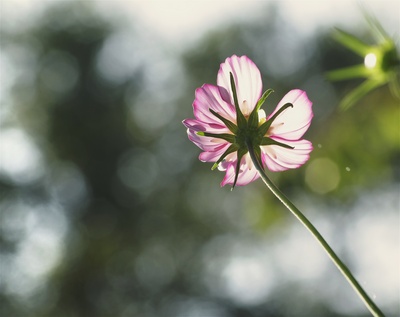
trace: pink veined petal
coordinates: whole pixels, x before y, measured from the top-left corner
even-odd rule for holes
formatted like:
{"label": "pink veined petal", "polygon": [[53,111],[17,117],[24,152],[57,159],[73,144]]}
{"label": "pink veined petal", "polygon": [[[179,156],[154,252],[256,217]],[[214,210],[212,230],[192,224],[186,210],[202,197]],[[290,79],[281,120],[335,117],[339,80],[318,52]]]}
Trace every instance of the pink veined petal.
{"label": "pink veined petal", "polygon": [[295,89],[287,93],[279,103],[274,111],[267,119],[271,117],[283,106],[288,103],[292,103],[294,107],[285,109],[273,122],[268,132],[269,136],[275,136],[289,140],[296,140],[300,139],[310,126],[312,118],[313,118],[312,103],[308,98],[305,91]]}
{"label": "pink veined petal", "polygon": [[198,136],[195,131],[188,129],[187,131],[189,140],[190,140],[201,149],[207,152],[211,152],[219,150],[221,147],[227,144],[230,145],[230,143],[222,139],[212,138],[213,137]]}
{"label": "pink veined petal", "polygon": [[219,88],[215,86],[206,84],[196,90],[195,95],[195,99],[193,103],[194,115],[198,120],[212,124],[213,123],[222,124],[221,120],[220,120],[210,112],[210,108],[211,109],[232,122],[236,123],[236,116],[234,107],[230,104],[223,100],[220,94]]}
{"label": "pink veined petal", "polygon": [[276,145],[261,146],[262,158],[263,165],[265,165],[269,170],[274,172],[297,168],[304,164],[309,158],[309,155],[313,148],[311,142],[303,139],[294,141],[284,140],[277,138],[272,138],[279,142],[281,142],[294,147],[294,149],[289,149]]}
{"label": "pink veined petal", "polygon": [[234,106],[233,94],[230,81],[230,74],[232,72],[235,82],[239,106],[243,112],[242,106],[243,102],[247,101],[248,112],[252,112],[262,93],[262,81],[260,72],[256,65],[246,56],[239,57],[234,55],[226,59],[220,66],[217,79],[217,85],[219,86],[221,95],[224,100]]}
{"label": "pink veined petal", "polygon": [[[235,186],[244,186],[254,181],[260,177],[256,169],[252,163],[248,164],[251,160],[248,152],[242,159],[239,173],[237,181]],[[234,184],[236,165],[236,161],[231,161],[233,162],[229,162],[226,168],[226,173],[224,178],[221,183],[221,186],[225,186],[227,184]]]}
{"label": "pink veined petal", "polygon": [[211,124],[194,119],[185,119],[182,123],[189,129],[197,132],[202,131],[202,132],[217,133],[217,134],[224,133],[231,133],[229,129],[223,124],[221,123],[216,124],[218,123]]}
{"label": "pink veined petal", "polygon": [[230,145],[230,143],[226,142],[228,143],[221,144],[217,147],[215,147],[213,151],[208,151],[202,152],[199,156],[199,160],[203,162],[216,162],[228,148]]}
{"label": "pink veined petal", "polygon": [[254,181],[260,177],[259,174],[254,166],[253,167],[251,170],[246,164],[244,168],[240,173],[239,173],[237,181],[236,186],[244,186]]}
{"label": "pink veined petal", "polygon": [[[233,184],[235,175],[235,170],[236,162],[229,162],[229,164],[227,164],[226,168],[226,173],[220,185],[221,185],[221,187],[226,185],[227,184]],[[221,169],[221,170],[225,170],[225,169]]]}

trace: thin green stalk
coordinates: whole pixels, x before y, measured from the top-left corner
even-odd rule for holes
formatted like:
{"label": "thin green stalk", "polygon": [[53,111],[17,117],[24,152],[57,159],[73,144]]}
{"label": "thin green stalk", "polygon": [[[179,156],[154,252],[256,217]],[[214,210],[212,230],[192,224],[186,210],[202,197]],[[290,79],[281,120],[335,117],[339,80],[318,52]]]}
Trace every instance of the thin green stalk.
{"label": "thin green stalk", "polygon": [[284,205],[308,230],[317,240],[337,267],[360,297],[373,316],[378,317],[384,317],[384,315],[367,294],[344,263],[340,259],[318,231],[312,224],[300,211],[274,184],[267,176],[261,164],[257,158],[252,145],[248,139],[247,144],[248,150],[255,167],[266,185],[272,192]]}

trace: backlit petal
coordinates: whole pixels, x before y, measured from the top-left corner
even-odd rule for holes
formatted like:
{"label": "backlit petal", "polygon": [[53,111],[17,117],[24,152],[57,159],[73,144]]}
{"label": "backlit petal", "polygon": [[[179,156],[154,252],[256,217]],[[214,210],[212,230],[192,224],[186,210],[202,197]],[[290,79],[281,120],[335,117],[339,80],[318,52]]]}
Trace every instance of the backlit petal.
{"label": "backlit petal", "polygon": [[214,151],[210,151],[202,152],[199,156],[199,160],[203,162],[216,162],[224,153],[229,147],[231,144],[227,142],[225,143],[215,147],[213,150]]}
{"label": "backlit petal", "polygon": [[221,139],[210,137],[201,136],[197,135],[195,131],[189,129],[187,130],[188,136],[188,138],[201,149],[208,152],[218,151],[221,147],[227,144],[229,145],[230,143],[222,139]]}
{"label": "backlit petal", "polygon": [[234,106],[233,94],[230,81],[230,73],[232,73],[235,81],[236,88],[239,106],[242,107],[244,101],[247,101],[248,112],[249,111],[253,110],[262,93],[262,83],[260,71],[254,63],[246,56],[239,57],[235,55],[226,59],[224,63],[221,64],[218,74],[217,80],[217,84],[220,88],[220,92],[224,100]]}
{"label": "backlit petal", "polygon": [[210,108],[225,118],[232,122],[236,122],[236,116],[234,107],[230,104],[223,100],[220,94],[218,87],[206,84],[196,90],[195,95],[195,99],[193,103],[194,115],[198,120],[212,124],[214,123],[218,124],[222,124],[221,120],[220,120],[210,112]]}
{"label": "backlit petal", "polygon": [[292,103],[294,107],[285,109],[273,122],[268,132],[269,136],[275,136],[289,140],[296,140],[300,139],[309,127],[313,116],[312,107],[312,103],[308,98],[304,91],[296,89],[297,90],[292,90],[284,96],[274,111],[268,118],[272,117],[281,107],[288,103]]}
{"label": "backlit petal", "polygon": [[275,145],[261,146],[263,164],[271,171],[280,171],[297,168],[304,164],[309,158],[309,155],[313,148],[311,142],[303,139],[294,141],[283,140],[278,138],[272,138],[279,142],[281,142],[294,147],[294,149],[285,148],[281,146]]}
{"label": "backlit petal", "polygon": [[[250,156],[248,153],[242,157],[238,178],[235,186],[244,186],[252,182],[260,177],[259,174],[254,166],[251,162]],[[225,178],[221,181],[221,186],[226,186],[224,185],[228,184],[234,185],[233,184],[235,177],[235,173],[236,161],[227,163]]]}
{"label": "backlit petal", "polygon": [[229,129],[223,124],[219,122],[220,123],[209,123],[203,122],[199,120],[193,119],[184,119],[183,124],[189,129],[198,132],[200,131],[205,132],[220,134],[223,133],[231,133]]}

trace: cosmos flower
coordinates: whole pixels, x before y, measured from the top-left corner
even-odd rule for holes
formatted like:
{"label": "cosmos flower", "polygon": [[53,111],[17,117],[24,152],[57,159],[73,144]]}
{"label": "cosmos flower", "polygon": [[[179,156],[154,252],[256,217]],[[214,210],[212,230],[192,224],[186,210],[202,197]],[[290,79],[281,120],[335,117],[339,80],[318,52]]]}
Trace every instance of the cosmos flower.
{"label": "cosmos flower", "polygon": [[217,85],[205,84],[196,90],[193,105],[195,119],[187,119],[182,122],[186,126],[189,139],[203,151],[199,157],[202,162],[214,162],[212,169],[217,168],[226,172],[220,186],[228,184],[243,186],[257,179],[259,175],[249,154],[249,147],[253,148],[259,163],[271,171],[282,171],[299,167],[309,159],[309,154],[312,150],[312,144],[307,140],[301,138],[310,125],[313,115],[311,102],[304,91],[297,89],[288,92],[269,116],[260,108],[272,90],[268,90],[262,95],[262,83],[260,71],[254,63],[246,56],[239,57],[234,55],[225,60],[220,66],[217,78]]}

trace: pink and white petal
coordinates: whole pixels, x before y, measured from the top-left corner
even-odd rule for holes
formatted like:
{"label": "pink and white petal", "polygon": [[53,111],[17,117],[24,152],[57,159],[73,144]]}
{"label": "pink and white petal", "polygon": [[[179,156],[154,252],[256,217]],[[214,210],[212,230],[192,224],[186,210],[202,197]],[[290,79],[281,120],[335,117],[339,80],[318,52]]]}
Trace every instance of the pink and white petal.
{"label": "pink and white petal", "polygon": [[224,124],[220,123],[214,123],[212,124],[200,121],[201,120],[191,119],[185,119],[182,123],[189,129],[197,132],[201,131],[202,132],[206,132],[218,134],[225,133],[231,133],[230,131]]}
{"label": "pink and white petal", "polygon": [[304,164],[309,158],[309,155],[313,148],[311,142],[303,139],[295,141],[284,140],[277,138],[272,138],[279,142],[281,142],[293,147],[295,149],[289,149],[276,145],[261,146],[262,158],[263,165],[265,165],[269,170],[274,172],[297,168]]}
{"label": "pink and white petal", "polygon": [[239,106],[242,106],[243,102],[247,100],[249,111],[253,110],[262,93],[262,81],[260,72],[255,63],[246,56],[239,57],[235,55],[226,59],[220,66],[217,78],[217,84],[220,88],[220,93],[223,99],[234,106],[233,94],[230,81],[230,73],[232,73],[235,81],[236,88]]}
{"label": "pink and white petal", "polygon": [[237,158],[237,152],[234,152],[230,154],[226,156],[226,157],[218,166],[218,170],[222,171],[226,171],[230,165],[236,166]]}
{"label": "pink and white petal", "polygon": [[208,151],[202,152],[199,156],[199,160],[203,162],[216,162],[224,153],[229,147],[232,144],[228,143],[225,143],[215,147],[213,151]]}
{"label": "pink and white petal", "polygon": [[230,145],[230,143],[225,140],[211,137],[199,136],[195,131],[188,129],[187,131],[189,140],[190,140],[201,149],[204,151],[209,152],[216,151],[227,144]]}
{"label": "pink and white petal", "polygon": [[296,140],[300,139],[310,126],[312,118],[313,118],[312,103],[308,98],[305,91],[299,90],[298,88],[287,93],[279,103],[275,110],[268,118],[272,117],[281,107],[288,103],[292,103],[293,107],[285,110],[273,121],[267,135],[273,136],[277,136],[284,139],[292,140]]}
{"label": "pink and white petal", "polygon": [[193,103],[194,115],[198,120],[212,124],[213,123],[222,124],[222,121],[212,114],[209,109],[211,109],[232,122],[236,122],[236,116],[234,107],[230,104],[223,100],[220,94],[218,87],[209,84],[205,84],[196,90],[195,95],[195,99]]}
{"label": "pink and white petal", "polygon": [[[220,182],[221,187],[226,185],[227,184],[233,184],[235,176],[235,170],[236,162],[229,162],[229,164],[226,164],[226,165],[226,167],[222,167],[226,169],[226,173],[221,183]],[[220,166],[224,166],[225,164],[220,164]],[[218,169],[223,170],[225,169],[220,169],[220,168]]]}
{"label": "pink and white petal", "polygon": [[244,186],[254,181],[260,177],[259,174],[254,166],[250,168],[250,166],[246,164],[246,165],[241,166],[241,168],[237,181],[236,186]]}
{"label": "pink and white petal", "polygon": [[[182,122],[185,127],[191,130],[199,132],[200,131],[205,132],[206,130],[206,124],[203,122],[196,119],[186,119],[182,121]],[[207,125],[208,127],[208,124]]]}
{"label": "pink and white petal", "polygon": [[[250,155],[246,154],[242,159],[238,177],[237,179],[236,186],[244,186],[254,181],[260,177],[259,174],[253,164],[248,164],[249,160],[251,163]],[[236,165],[236,161],[229,163],[226,169],[226,175],[221,183],[221,187],[227,184],[234,184]]]}

